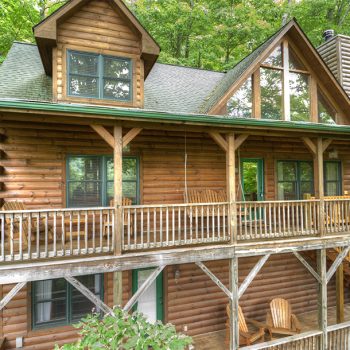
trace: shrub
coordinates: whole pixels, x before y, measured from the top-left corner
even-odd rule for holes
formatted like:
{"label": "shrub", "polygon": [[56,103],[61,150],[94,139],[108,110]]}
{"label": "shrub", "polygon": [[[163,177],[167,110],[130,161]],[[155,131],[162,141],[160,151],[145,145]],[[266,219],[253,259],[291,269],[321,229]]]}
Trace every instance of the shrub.
{"label": "shrub", "polygon": [[177,334],[174,326],[170,324],[165,325],[159,321],[154,324],[148,322],[142,313],[136,312],[130,314],[117,307],[113,309],[113,314],[106,315],[102,318],[96,313],[87,316],[80,321],[75,327],[80,329],[79,333],[82,338],[73,344],[67,344],[60,348],[56,345],[55,350],[93,350],[97,349],[116,350],[146,350],[150,349],[157,350],[182,350],[192,343],[192,339],[182,334]]}

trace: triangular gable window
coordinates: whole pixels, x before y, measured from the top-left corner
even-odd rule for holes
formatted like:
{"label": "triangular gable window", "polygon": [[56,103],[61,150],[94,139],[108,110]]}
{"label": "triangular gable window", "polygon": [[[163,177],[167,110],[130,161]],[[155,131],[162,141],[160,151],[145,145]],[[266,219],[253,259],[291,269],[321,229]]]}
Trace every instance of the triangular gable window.
{"label": "triangular gable window", "polygon": [[266,58],[263,59],[259,67],[236,91],[228,101],[227,106],[227,111],[229,116],[235,118],[239,117],[250,118],[295,121],[329,123],[334,123],[336,114],[335,110],[329,102],[324,98],[324,94],[317,92],[317,85],[316,78],[312,76],[305,62],[298,54],[291,43],[284,39],[280,44],[275,47]]}

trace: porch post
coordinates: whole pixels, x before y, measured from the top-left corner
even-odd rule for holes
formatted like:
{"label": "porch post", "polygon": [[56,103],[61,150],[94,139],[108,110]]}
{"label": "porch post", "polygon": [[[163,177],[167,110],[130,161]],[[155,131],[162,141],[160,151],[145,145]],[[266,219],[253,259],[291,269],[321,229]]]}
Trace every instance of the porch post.
{"label": "porch post", "polygon": [[328,307],[327,302],[327,277],[326,254],[326,249],[317,250],[317,261],[318,273],[322,282],[318,284],[318,319],[319,329],[323,332],[321,339],[320,350],[328,350],[328,342],[327,325],[328,327],[327,311]]}
{"label": "porch post", "polygon": [[319,232],[320,236],[324,236],[325,230],[325,215],[324,192],[324,178],[323,155],[323,142],[322,138],[317,138],[316,147],[315,166],[314,165],[315,173],[315,181],[316,197],[320,200],[319,219]]}
{"label": "porch post", "polygon": [[239,347],[239,332],[238,309],[238,300],[239,302],[238,295],[238,258],[235,256],[229,260],[230,267],[229,272],[230,270],[230,291],[232,294],[232,299],[230,299],[230,315],[229,320],[230,318],[230,350],[237,350]]}
{"label": "porch post", "polygon": [[[122,127],[118,126],[114,126],[114,235],[114,255],[121,255],[122,251],[122,154],[123,144],[122,131]],[[122,272],[113,272],[113,305],[122,305]]]}
{"label": "porch post", "polygon": [[336,319],[337,323],[343,323],[344,321],[344,268],[343,263],[341,263],[338,268],[336,272]]}
{"label": "porch post", "polygon": [[229,222],[230,230],[231,244],[237,243],[237,215],[236,192],[236,181],[235,176],[236,178],[235,167],[235,137],[234,133],[229,133],[227,138],[228,148],[226,154],[226,165],[227,187],[227,198],[229,202],[229,209],[230,213],[229,217],[230,223]]}

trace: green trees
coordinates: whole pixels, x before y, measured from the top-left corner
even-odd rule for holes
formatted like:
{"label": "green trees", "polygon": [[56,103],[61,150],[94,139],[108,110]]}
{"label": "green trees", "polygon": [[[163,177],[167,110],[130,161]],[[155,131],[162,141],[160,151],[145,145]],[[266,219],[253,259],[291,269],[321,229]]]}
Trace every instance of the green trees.
{"label": "green trees", "polygon": [[[162,47],[160,61],[167,63],[185,65],[209,69],[220,70],[229,69],[280,27],[282,23],[295,16],[315,46],[322,42],[322,32],[327,29],[332,29],[341,34],[350,35],[350,2],[346,0],[124,0],[142,23],[150,32]],[[65,2],[65,0],[2,0],[0,4],[0,62],[2,61],[14,40],[33,41],[32,26]]]}
{"label": "green trees", "polygon": [[55,350],[93,350],[98,349],[113,350],[117,349],[122,350],[143,350],[147,349],[158,350],[183,350],[188,345],[192,343],[191,337],[176,333],[175,327],[169,324],[163,325],[160,321],[154,324],[148,323],[142,314],[135,312],[131,315],[119,308],[114,308],[114,315],[107,315],[102,318],[97,314],[89,315],[78,324],[76,328],[81,328],[80,334],[82,339],[73,344],[67,344],[60,348],[56,346]]}

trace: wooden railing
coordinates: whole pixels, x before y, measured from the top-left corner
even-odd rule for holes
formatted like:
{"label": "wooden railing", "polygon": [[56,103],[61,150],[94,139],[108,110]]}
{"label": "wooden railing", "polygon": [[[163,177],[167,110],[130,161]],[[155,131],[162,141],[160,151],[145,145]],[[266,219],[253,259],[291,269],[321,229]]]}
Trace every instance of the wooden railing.
{"label": "wooden railing", "polygon": [[310,331],[307,332],[287,337],[266,342],[240,348],[246,350],[306,350],[316,350],[320,349],[320,344],[322,332],[320,331]]}
{"label": "wooden railing", "polygon": [[333,325],[328,327],[328,350],[349,349],[350,349],[350,322],[345,322],[345,323]]}
{"label": "wooden railing", "polygon": [[122,238],[123,250],[147,249],[154,248],[179,246],[195,244],[204,244],[222,242],[226,242],[230,240],[229,223],[229,203],[204,203],[202,204],[151,205],[145,206],[129,206],[123,207],[123,233]]}
{"label": "wooden railing", "polygon": [[350,199],[325,199],[325,229],[327,233],[334,233],[349,232],[350,224]]}
{"label": "wooden railing", "polygon": [[314,235],[318,233],[319,204],[319,200],[305,200],[301,201],[275,201],[253,202],[238,202],[237,206],[238,218],[238,230],[237,234],[238,240],[253,240],[288,237],[294,237]]}
{"label": "wooden railing", "polygon": [[0,211],[0,261],[24,260],[66,256],[71,256],[111,252],[113,248],[115,234],[114,233],[114,209],[110,208],[91,208],[87,209],[73,209],[9,211]]}

